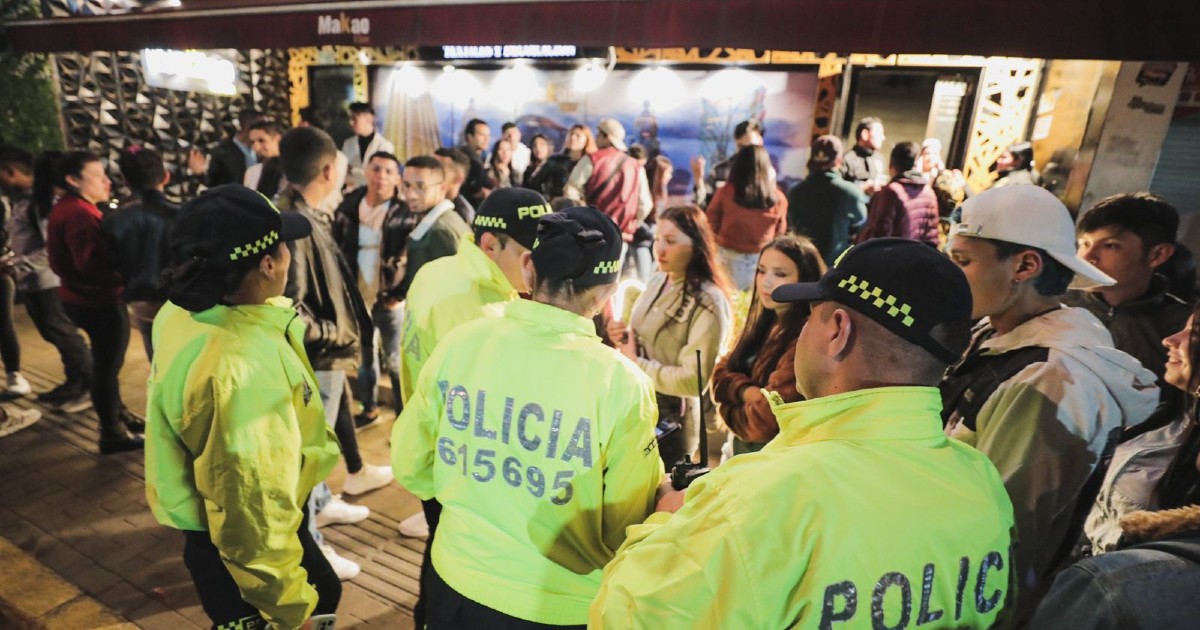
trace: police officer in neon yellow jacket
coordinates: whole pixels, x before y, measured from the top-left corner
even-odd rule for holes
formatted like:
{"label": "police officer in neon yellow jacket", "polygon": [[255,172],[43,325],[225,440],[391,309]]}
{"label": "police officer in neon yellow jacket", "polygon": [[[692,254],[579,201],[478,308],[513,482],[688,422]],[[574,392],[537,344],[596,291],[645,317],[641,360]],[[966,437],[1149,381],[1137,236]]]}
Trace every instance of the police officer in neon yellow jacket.
{"label": "police officer in neon yellow jacket", "polygon": [[284,242],[309,235],[310,223],[297,213],[280,214],[262,195],[235,184],[211,189],[184,207],[171,233],[170,299],[154,322],[153,339],[156,349],[148,390],[146,462],[147,499],[158,522],[185,532],[185,559],[205,611],[216,626],[235,628],[300,628],[312,614],[335,612],[341,585],[305,527],[303,508],[313,486],[326,477],[338,458],[338,444],[325,420],[315,378],[303,347],[304,327],[290,301],[282,297],[291,255]]}
{"label": "police officer in neon yellow jacket", "polygon": [[1010,597],[1012,507],[996,470],[982,454],[942,434],[937,384],[945,368],[967,348],[972,298],[964,274],[931,247],[901,239],[876,239],[850,249],[817,283],[783,285],[772,294],[777,302],[812,302],[812,313],[798,339],[796,359],[797,387],[807,400],[789,405],[770,393],[781,431],[760,453],[739,455],[695,483],[686,492],[665,494],[655,515],[630,531],[628,540],[606,569],[601,590],[590,611],[590,628],[987,628],[1001,620]]}
{"label": "police officer in neon yellow jacket", "polygon": [[[473,220],[473,235],[463,235],[457,254],[430,261],[419,270],[407,294],[402,350],[401,391],[403,400],[409,400],[421,369],[440,340],[460,324],[484,317],[484,306],[516,300],[521,292],[529,292],[521,268],[522,256],[532,248],[537,236],[538,219],[552,211],[541,194],[522,188],[505,188],[494,191],[482,203]],[[427,579],[429,557],[440,515],[440,506],[435,499],[422,500],[422,512],[401,521],[401,533],[428,530],[426,550],[422,566],[422,585]],[[426,604],[423,588],[414,609],[414,622],[418,627],[423,623]]]}
{"label": "police officer in neon yellow jacket", "polygon": [[393,466],[399,482],[422,499],[437,498],[444,510],[433,544],[426,622],[428,628],[521,627],[531,623],[582,627],[604,568],[624,539],[627,527],[641,522],[650,514],[662,472],[653,431],[657,417],[652,384],[637,366],[600,342],[590,318],[615,290],[622,244],[617,225],[594,208],[574,208],[545,216],[538,224],[538,241],[522,264],[533,298],[507,303],[502,318],[487,318],[461,325],[440,343],[422,371],[413,394],[392,432]]}
{"label": "police officer in neon yellow jacket", "polygon": [[484,305],[517,299],[522,292],[528,292],[521,270],[522,255],[531,250],[536,237],[538,219],[553,211],[543,197],[535,191],[521,188],[504,188],[495,191],[484,200],[473,220],[473,235],[463,235],[457,254],[426,263],[418,272],[407,294],[402,347],[401,393],[405,403],[410,398],[421,369],[440,339],[461,324],[482,317]]}

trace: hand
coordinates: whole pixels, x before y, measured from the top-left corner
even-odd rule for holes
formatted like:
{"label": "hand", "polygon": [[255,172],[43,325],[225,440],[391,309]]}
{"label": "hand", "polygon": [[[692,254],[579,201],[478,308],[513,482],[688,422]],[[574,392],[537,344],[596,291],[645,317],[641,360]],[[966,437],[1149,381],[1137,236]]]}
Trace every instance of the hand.
{"label": "hand", "polygon": [[187,163],[188,171],[194,174],[200,174],[206,172],[208,167],[208,158],[200,151],[193,147],[189,152]]}
{"label": "hand", "polygon": [[706,160],[703,156],[697,155],[692,158],[690,163],[692,174],[697,180],[702,179],[705,171]]}
{"label": "hand", "polygon": [[300,628],[300,630],[311,630],[313,626],[312,625],[312,619],[310,618],[304,622]]}
{"label": "hand", "polygon": [[760,388],[754,386],[750,386],[743,389],[741,393],[741,396],[743,403],[748,405],[759,401],[766,400]]}
{"label": "hand", "polygon": [[656,506],[656,511],[675,513],[683,506],[685,497],[685,491],[670,490],[659,499]]}
{"label": "hand", "polygon": [[609,341],[618,347],[625,342],[629,334],[627,323],[617,320],[609,320],[606,326],[606,335]]}

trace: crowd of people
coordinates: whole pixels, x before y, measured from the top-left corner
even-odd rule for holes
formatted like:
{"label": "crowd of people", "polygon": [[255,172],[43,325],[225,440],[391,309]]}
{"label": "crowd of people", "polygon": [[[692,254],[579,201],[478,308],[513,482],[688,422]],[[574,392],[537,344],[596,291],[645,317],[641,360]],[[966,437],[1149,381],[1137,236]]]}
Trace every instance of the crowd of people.
{"label": "crowd of people", "polygon": [[[31,395],[12,318],[18,293],[39,333],[61,353],[66,380],[37,399],[64,414],[96,408],[102,455],[145,449],[147,497],[157,521],[185,533],[183,557],[213,627],[309,627],[336,614],[343,581],[361,570],[324,541],[321,527],[362,522],[371,510],[348,499],[397,483],[422,501],[396,534],[427,539],[415,623],[430,628],[746,628],[862,626],[1005,627],[1188,627],[1198,612],[1185,591],[1200,575],[1200,432],[1196,431],[1200,352],[1193,260],[1175,240],[1180,214],[1161,197],[1137,191],[1104,199],[1076,217],[1039,183],[1030,146],[1016,144],[997,160],[995,185],[977,194],[944,162],[938,140],[895,143],[885,167],[883,122],[860,120],[848,150],[835,135],[813,139],[805,180],[783,191],[757,120],[737,125],[732,156],[712,166],[693,159],[688,198],[672,198],[673,163],[627,142],[618,120],[570,128],[561,147],[506,122],[496,141],[484,120],[467,121],[460,146],[402,158],[380,131],[370,103],[349,107],[352,134],[338,149],[323,111],[305,108],[295,129],[245,110],[237,133],[172,174],[153,146],[126,147],[117,165],[126,191],[116,197],[102,158],[83,151],[33,156],[15,147],[0,148],[6,254],[0,263],[0,348],[8,397]],[[145,419],[124,407],[118,378],[133,328],[152,363]],[[388,403],[395,410],[389,463],[364,462],[356,432],[379,424]],[[0,436],[32,425],[40,412],[0,407]],[[340,457],[348,474],[339,494],[324,482]],[[186,179],[184,204],[163,193],[173,176]]]}

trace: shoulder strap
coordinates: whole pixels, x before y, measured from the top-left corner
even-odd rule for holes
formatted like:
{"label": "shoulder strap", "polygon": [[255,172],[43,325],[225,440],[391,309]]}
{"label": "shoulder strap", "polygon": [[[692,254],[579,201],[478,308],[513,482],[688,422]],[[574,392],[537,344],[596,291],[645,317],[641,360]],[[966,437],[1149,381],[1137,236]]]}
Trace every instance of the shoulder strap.
{"label": "shoulder strap", "polygon": [[999,354],[978,354],[968,357],[949,372],[940,387],[943,401],[942,421],[947,424],[956,411],[963,426],[975,431],[978,414],[984,404],[1001,384],[1015,375],[1029,365],[1047,361],[1049,349],[1041,346],[1031,346]]}
{"label": "shoulder strap", "polygon": [[615,161],[615,164],[613,168],[596,190],[606,190],[617,174],[621,172],[624,164],[629,158],[628,155],[622,153],[619,160]]}

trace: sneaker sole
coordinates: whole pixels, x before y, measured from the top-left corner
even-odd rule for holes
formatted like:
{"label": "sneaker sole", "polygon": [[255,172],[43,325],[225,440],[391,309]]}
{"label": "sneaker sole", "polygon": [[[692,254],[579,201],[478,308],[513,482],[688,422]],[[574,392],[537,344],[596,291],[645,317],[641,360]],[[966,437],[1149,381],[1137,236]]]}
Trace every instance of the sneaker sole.
{"label": "sneaker sole", "polygon": [[57,406],[58,411],[65,413],[78,413],[92,408],[93,404],[89,399],[88,401],[71,404],[61,405]]}

